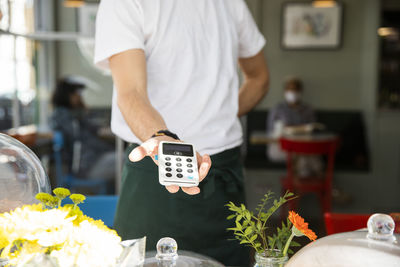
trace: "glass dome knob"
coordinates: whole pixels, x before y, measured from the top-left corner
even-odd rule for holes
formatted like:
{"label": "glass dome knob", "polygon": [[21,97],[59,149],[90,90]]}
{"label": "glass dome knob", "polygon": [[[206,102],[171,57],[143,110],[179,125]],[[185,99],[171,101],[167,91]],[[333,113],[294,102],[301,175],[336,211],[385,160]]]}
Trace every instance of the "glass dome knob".
{"label": "glass dome knob", "polygon": [[177,243],[174,239],[167,237],[166,237],[159,240],[156,246],[157,250],[157,253],[156,258],[161,261],[175,261],[178,257],[178,252],[177,254],[178,247]]}
{"label": "glass dome knob", "polygon": [[388,215],[384,214],[373,214],[369,219],[367,224],[368,228],[368,233],[367,237],[371,239],[385,241],[391,241],[395,240],[393,235],[395,227],[395,223],[392,217]]}

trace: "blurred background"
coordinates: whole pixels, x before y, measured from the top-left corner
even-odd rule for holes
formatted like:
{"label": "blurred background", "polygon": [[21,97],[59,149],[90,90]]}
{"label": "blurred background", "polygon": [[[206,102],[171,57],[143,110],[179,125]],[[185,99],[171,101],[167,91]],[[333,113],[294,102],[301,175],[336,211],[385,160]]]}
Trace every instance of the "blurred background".
{"label": "blurred background", "polygon": [[[260,29],[267,39],[265,53],[271,72],[270,92],[255,110],[242,119],[245,136],[243,151],[248,206],[254,207],[263,194],[270,190],[279,194],[287,188],[281,178],[287,174],[287,163],[285,157],[281,159],[274,158],[269,151],[279,138],[279,123],[272,118],[272,111],[280,103],[287,101],[284,92],[292,90],[290,81],[300,81],[301,100],[313,109],[313,119],[303,124],[314,123],[306,132],[338,137],[332,174],[332,194],[328,196],[334,212],[370,214],[376,212],[390,213],[400,210],[400,0],[297,1],[275,0],[247,0],[248,5]],[[99,1],[37,0],[0,0],[0,131],[14,136],[34,150],[47,170],[53,186],[60,185],[92,194],[117,194],[125,144],[113,136],[109,128],[111,113],[112,81],[110,75],[99,70],[93,65],[95,18]],[[298,203],[303,215],[318,222],[323,220],[319,210],[324,202],[313,194],[304,194]],[[328,155],[319,159],[324,167],[328,166]],[[105,175],[97,166],[105,166],[112,171]],[[57,90],[64,91],[64,95],[56,94]]]}

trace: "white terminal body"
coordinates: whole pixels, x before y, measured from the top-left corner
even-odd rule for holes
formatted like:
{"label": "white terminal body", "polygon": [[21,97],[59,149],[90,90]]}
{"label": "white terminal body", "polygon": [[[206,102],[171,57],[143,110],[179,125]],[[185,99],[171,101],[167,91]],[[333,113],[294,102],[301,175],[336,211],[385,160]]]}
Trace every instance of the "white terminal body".
{"label": "white terminal body", "polygon": [[176,142],[166,142],[164,141],[159,144],[158,154],[159,174],[159,180],[160,184],[166,186],[173,185],[177,185],[181,187],[189,187],[198,186],[199,182],[198,164],[197,161],[195,148],[192,144]]}

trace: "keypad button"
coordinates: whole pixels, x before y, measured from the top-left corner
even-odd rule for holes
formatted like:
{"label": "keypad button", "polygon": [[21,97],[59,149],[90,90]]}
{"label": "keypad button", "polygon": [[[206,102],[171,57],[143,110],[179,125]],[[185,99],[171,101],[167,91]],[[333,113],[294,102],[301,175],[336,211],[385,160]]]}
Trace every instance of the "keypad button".
{"label": "keypad button", "polygon": [[187,172],[189,173],[193,173],[193,170],[192,169],[188,169]]}
{"label": "keypad button", "polygon": [[181,161],[183,159],[179,158],[176,158],[176,161]]}
{"label": "keypad button", "polygon": [[171,172],[173,170],[171,168],[167,167],[166,170],[167,172]]}
{"label": "keypad button", "polygon": [[188,166],[190,168],[194,166],[191,164],[187,164],[187,168]]}
{"label": "keypad button", "polygon": [[172,159],[170,157],[166,157],[165,159],[166,161],[170,161]]}
{"label": "keypad button", "polygon": [[182,169],[179,168],[175,170],[178,172],[182,172]]}
{"label": "keypad button", "polygon": [[165,165],[167,166],[171,166],[171,163],[170,162],[166,162]]}
{"label": "keypad button", "polygon": [[181,163],[177,163],[176,166],[178,167],[182,167],[182,164]]}
{"label": "keypad button", "polygon": [[179,178],[183,178],[183,175],[179,173],[180,174],[177,174],[178,179]]}
{"label": "keypad button", "polygon": [[172,174],[170,173],[166,173],[167,178],[168,177],[172,177]]}
{"label": "keypad button", "polygon": [[192,159],[189,158],[185,161],[189,162],[192,162]]}

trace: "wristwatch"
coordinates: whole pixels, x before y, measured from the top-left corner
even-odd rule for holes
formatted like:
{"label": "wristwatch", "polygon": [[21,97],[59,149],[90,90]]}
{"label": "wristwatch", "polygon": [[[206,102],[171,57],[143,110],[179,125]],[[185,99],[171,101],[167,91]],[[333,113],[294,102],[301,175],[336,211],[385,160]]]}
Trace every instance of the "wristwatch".
{"label": "wristwatch", "polygon": [[177,140],[181,140],[180,139],[177,135],[173,133],[168,130],[161,130],[157,132],[150,137],[152,138],[162,136],[167,136]]}

